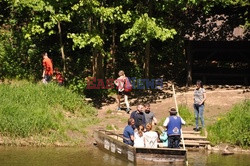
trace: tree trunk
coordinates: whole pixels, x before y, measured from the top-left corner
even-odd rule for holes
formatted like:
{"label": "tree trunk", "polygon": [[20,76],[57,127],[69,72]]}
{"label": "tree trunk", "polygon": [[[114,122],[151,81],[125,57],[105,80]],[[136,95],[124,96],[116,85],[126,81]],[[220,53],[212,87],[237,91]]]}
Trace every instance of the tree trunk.
{"label": "tree trunk", "polygon": [[112,41],[111,50],[112,64],[111,63],[112,69],[111,68],[112,72],[112,75],[115,75],[115,71],[116,67],[115,63],[116,63],[115,57],[116,51],[115,34],[115,25],[113,25],[112,30]]}
{"label": "tree trunk", "polygon": [[[99,79],[100,79],[104,78],[103,61],[103,56],[101,52],[98,48],[93,48],[93,69],[92,67],[93,71],[93,77],[95,77]],[[101,27],[101,32],[104,33],[104,28],[102,20],[100,20],[100,24],[98,24],[98,21],[95,21],[97,19],[94,19],[94,21],[95,25],[96,26],[100,25]],[[92,27],[95,28],[96,28],[96,27]]]}
{"label": "tree trunk", "polygon": [[93,51],[94,49],[93,54],[92,64],[93,68],[92,66],[93,73],[93,77],[97,77],[95,78],[100,79],[104,78],[103,66],[102,62],[103,64],[103,56],[100,52],[100,51],[95,48],[94,47]]}
{"label": "tree trunk", "polygon": [[64,51],[64,47],[62,39],[62,34],[60,21],[58,21],[58,31],[59,35],[60,47],[62,59],[63,65],[63,73],[66,73],[66,59],[65,56],[66,58]]}
{"label": "tree trunk", "polygon": [[147,41],[145,50],[145,54],[144,67],[144,76],[145,78],[149,78],[150,72],[149,68],[150,64],[150,41]]}
{"label": "tree trunk", "polygon": [[[147,41],[145,49],[145,53],[144,68],[144,76],[145,78],[149,78],[150,74],[150,41],[151,40]],[[153,16],[152,15],[152,0],[148,0],[149,12],[149,17]]]}
{"label": "tree trunk", "polygon": [[187,43],[189,44],[187,44],[185,52],[187,60],[186,64],[187,66],[186,65],[187,69],[187,82],[186,86],[190,86],[192,83],[192,56],[190,48],[190,42]]}

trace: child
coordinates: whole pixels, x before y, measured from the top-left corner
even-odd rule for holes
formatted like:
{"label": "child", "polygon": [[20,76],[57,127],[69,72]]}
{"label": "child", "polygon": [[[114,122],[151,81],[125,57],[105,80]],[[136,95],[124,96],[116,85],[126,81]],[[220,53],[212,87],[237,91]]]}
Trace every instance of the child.
{"label": "child", "polygon": [[58,68],[55,68],[55,72],[54,70],[56,82],[58,83],[58,85],[62,86],[64,82],[64,79],[62,75],[59,71]]}
{"label": "child", "polygon": [[154,131],[152,131],[152,124],[148,123],[146,126],[146,132],[144,133],[145,143],[145,147],[148,148],[157,148],[158,136],[158,134]]}
{"label": "child", "polygon": [[140,125],[138,129],[134,134],[134,147],[144,147],[145,146],[144,143],[145,145],[144,140],[144,135],[143,130],[144,132],[144,126],[142,125]]}
{"label": "child", "polygon": [[168,139],[167,132],[164,131],[160,136],[160,141],[161,139],[162,143],[160,143],[161,147],[168,147]]}

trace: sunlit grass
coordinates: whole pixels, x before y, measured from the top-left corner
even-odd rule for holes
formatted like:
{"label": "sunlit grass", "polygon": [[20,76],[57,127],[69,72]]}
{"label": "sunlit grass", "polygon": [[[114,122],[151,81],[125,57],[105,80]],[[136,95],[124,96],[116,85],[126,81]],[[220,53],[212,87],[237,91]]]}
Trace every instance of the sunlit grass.
{"label": "sunlit grass", "polygon": [[95,116],[97,111],[92,106],[88,105],[84,102],[83,98],[67,89],[53,84],[44,85],[40,84],[34,84],[23,81],[19,82],[15,82],[12,84],[0,84],[0,131],[2,136],[16,137],[23,138],[40,135],[42,136],[51,137],[51,141],[59,140],[67,140],[68,138],[66,131],[69,130],[74,130],[83,133],[86,126],[98,123],[98,120]]}
{"label": "sunlit grass", "polygon": [[217,118],[217,121],[212,125],[208,127],[208,137],[210,141],[214,144],[223,143],[228,143],[241,146],[244,147],[249,147],[250,143],[250,100],[247,100],[243,102],[235,105],[225,116]]}

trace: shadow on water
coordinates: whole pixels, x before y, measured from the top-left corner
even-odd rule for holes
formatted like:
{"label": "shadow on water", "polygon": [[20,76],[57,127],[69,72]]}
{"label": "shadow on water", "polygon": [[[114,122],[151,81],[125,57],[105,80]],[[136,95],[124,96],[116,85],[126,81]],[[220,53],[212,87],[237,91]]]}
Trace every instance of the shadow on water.
{"label": "shadow on water", "polygon": [[[76,147],[72,148],[45,148],[23,147],[0,147],[0,165],[3,166],[43,166],[47,165],[60,166],[66,166],[70,165],[77,166],[107,166],[133,166],[133,164],[127,161],[122,160],[115,157],[102,151],[95,147],[81,148]],[[209,154],[205,151],[200,151],[198,152],[188,152],[188,161],[190,166],[213,166],[222,165],[233,166],[237,165],[242,166],[248,166],[250,154],[237,154],[229,156],[223,156],[217,153]]]}

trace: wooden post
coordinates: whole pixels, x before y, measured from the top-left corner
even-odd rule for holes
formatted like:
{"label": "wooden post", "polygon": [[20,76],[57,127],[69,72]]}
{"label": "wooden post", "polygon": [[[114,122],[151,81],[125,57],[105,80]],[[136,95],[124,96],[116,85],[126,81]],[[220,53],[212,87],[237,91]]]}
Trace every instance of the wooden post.
{"label": "wooden post", "polygon": [[[176,98],[174,85],[172,84],[173,95],[175,103],[176,110],[177,112],[178,117],[179,115],[178,106]],[[181,134],[181,138],[183,143],[183,147],[185,151],[185,145],[184,138],[182,133],[182,129],[180,130]]]}

